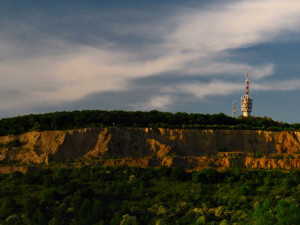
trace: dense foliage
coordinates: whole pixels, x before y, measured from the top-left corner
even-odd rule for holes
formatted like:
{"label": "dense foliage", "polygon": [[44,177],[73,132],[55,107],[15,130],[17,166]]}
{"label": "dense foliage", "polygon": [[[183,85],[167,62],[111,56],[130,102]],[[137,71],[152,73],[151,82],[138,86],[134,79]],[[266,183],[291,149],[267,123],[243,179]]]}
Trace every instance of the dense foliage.
{"label": "dense foliage", "polygon": [[245,117],[233,118],[222,113],[210,115],[209,114],[183,113],[179,112],[174,114],[169,112],[160,112],[155,110],[147,112],[135,111],[136,112],[126,111],[112,111],[90,110],[83,111],[61,112],[42,114],[34,114],[10,118],[0,119],[0,135],[16,134],[34,130],[61,130],[81,128],[92,127],[106,127],[115,126],[138,127],[159,127],[182,128],[195,128],[226,129],[254,129],[271,130],[294,129],[300,129],[300,124],[289,124],[281,122],[277,122],[267,117]]}
{"label": "dense foliage", "polygon": [[70,169],[60,168],[49,170],[44,170],[29,172],[24,175],[17,172],[6,175],[0,175],[0,223],[5,225],[12,224],[37,224],[41,225],[88,224],[123,225],[128,224],[151,224],[155,225],[172,224],[251,224],[262,225],[275,224],[299,224],[300,220],[300,172],[294,172],[284,173],[276,171],[264,171],[243,173],[237,168],[230,172],[224,172],[220,173],[213,170],[207,169],[198,172],[188,173],[179,168],[162,167],[158,169],[150,168],[145,169],[128,167],[82,167]]}

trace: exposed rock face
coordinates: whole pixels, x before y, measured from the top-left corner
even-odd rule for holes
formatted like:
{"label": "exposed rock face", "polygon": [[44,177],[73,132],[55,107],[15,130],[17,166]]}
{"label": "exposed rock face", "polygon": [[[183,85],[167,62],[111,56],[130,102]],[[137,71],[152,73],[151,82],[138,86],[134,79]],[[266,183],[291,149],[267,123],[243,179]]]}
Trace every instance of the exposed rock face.
{"label": "exposed rock face", "polygon": [[[220,168],[232,166],[233,159],[243,166],[249,168],[265,169],[284,168],[300,168],[300,162],[296,153],[300,152],[300,132],[292,131],[273,132],[267,131],[233,130],[208,130],[186,129],[142,128],[121,128],[113,127],[111,128],[90,128],[77,130],[30,132],[18,135],[4,136],[0,137],[0,143],[5,146],[14,139],[18,139],[21,143],[20,146],[2,147],[0,150],[0,161],[5,162],[16,161],[20,163],[28,164],[32,162],[39,163],[55,160],[64,161],[87,156],[113,158],[111,157],[124,158],[136,158],[134,159],[126,159],[128,164],[147,166],[169,165],[167,166],[181,165],[185,167],[195,168],[200,167],[215,167]],[[206,155],[216,154],[220,152],[219,157],[203,157]],[[278,158],[267,158],[273,155],[282,155],[282,159]],[[258,153],[268,157],[254,158]],[[121,159],[114,162],[122,164]],[[286,155],[294,155],[289,158]],[[108,164],[113,162],[106,161]]]}
{"label": "exposed rock face", "polygon": [[4,166],[0,167],[0,173],[2,174],[6,174],[14,172],[28,173],[26,172],[30,171],[30,168],[26,166]]}

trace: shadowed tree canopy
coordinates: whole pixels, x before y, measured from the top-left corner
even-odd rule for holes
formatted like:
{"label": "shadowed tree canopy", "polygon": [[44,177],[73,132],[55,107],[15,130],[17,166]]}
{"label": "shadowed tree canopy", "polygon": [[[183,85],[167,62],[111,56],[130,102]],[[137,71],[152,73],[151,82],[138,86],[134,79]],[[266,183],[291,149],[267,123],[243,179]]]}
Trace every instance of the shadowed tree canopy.
{"label": "shadowed tree canopy", "polygon": [[92,127],[108,127],[112,126],[125,127],[158,127],[181,128],[208,129],[250,129],[273,130],[300,129],[300,124],[291,124],[275,121],[268,117],[243,117],[235,118],[228,116],[223,113],[215,114],[204,114],[179,112],[175,113],[166,112],[162,112],[155,110],[146,112],[138,111],[115,111],[93,110],[82,110],[84,111],[79,111],[65,112],[67,111],[42,114],[33,114],[9,118],[0,119],[0,135],[16,134],[30,131],[53,130],[62,130],[83,128]]}

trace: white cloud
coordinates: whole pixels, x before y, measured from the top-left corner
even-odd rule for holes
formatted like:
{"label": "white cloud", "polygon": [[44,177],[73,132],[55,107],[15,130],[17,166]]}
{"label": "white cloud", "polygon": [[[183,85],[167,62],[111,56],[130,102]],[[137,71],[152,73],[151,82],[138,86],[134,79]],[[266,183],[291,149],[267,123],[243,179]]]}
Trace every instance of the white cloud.
{"label": "white cloud", "polygon": [[[179,93],[183,93],[192,95],[197,98],[202,100],[209,96],[222,96],[226,95],[239,93],[241,96],[245,88],[244,84],[219,80],[214,80],[209,82],[203,82],[185,83],[177,84],[173,86],[170,86],[164,89],[164,92],[170,94]],[[300,80],[286,80],[284,81],[262,82],[257,83],[255,82],[250,82],[250,97],[253,89],[255,92],[266,91],[291,91],[300,89]]]}
{"label": "white cloud", "polygon": [[244,86],[243,84],[230,82],[226,82],[219,80],[213,80],[213,81],[205,83],[198,82],[190,83],[184,83],[176,85],[175,86],[166,88],[165,91],[167,93],[172,93],[177,92],[190,94],[197,98],[203,99],[208,96],[215,96],[232,94],[237,92],[241,92],[243,90]]}
{"label": "white cloud", "polygon": [[259,79],[264,78],[270,76],[274,73],[275,67],[276,66],[272,63],[266,64],[262,66],[252,66],[240,63],[226,62],[220,62],[213,60],[209,61],[204,61],[195,62],[193,66],[186,66],[186,68],[181,71],[190,74],[195,74],[208,76],[209,75],[218,75],[224,77],[231,77],[244,76],[247,72],[251,75],[251,79]]}
{"label": "white cloud", "polygon": [[300,80],[285,80],[283,81],[275,81],[271,82],[255,83],[252,86],[253,91],[254,90],[263,91],[291,91],[300,89]]}
{"label": "white cloud", "polygon": [[215,52],[242,47],[265,41],[269,41],[282,31],[299,31],[300,9],[300,2],[296,0],[251,0],[245,1],[230,2],[222,5],[214,5],[204,11],[195,9],[189,10],[181,16],[179,25],[177,31],[169,38],[176,41],[175,45],[180,47],[181,50],[190,50],[194,51]]}
{"label": "white cloud", "polygon": [[168,43],[172,46],[172,48],[177,50],[178,56],[187,62],[196,61],[191,69],[187,66],[182,69],[194,74],[221,74],[232,73],[236,75],[247,72],[251,73],[253,78],[262,78],[273,74],[274,65],[271,63],[259,67],[233,62],[227,62],[217,57],[221,54],[224,54],[224,51],[237,48],[245,47],[265,42],[273,41],[280,33],[288,31],[299,32],[300,14],[300,2],[295,0],[289,0],[285,1],[279,0],[253,0],[245,1],[231,2],[221,5],[214,5],[203,10],[190,9],[176,19],[178,24],[176,31],[170,34]]}
{"label": "white cloud", "polygon": [[150,100],[146,102],[140,102],[132,106],[136,109],[134,110],[155,110],[153,109],[160,110],[166,110],[168,106],[172,104],[173,102],[173,100],[171,96],[169,95],[162,95],[158,96],[152,96]]}

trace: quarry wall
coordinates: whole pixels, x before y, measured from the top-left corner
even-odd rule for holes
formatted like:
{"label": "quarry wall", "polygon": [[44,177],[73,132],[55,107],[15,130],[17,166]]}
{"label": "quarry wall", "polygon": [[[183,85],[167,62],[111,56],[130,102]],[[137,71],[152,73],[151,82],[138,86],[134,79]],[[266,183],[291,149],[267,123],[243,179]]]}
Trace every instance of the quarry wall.
{"label": "quarry wall", "polygon": [[[4,136],[0,137],[0,144],[2,144],[0,151],[0,162],[3,164],[11,162],[16,162],[20,164],[41,163],[47,163],[51,161],[59,161],[74,160],[80,158],[85,158],[107,159],[98,163],[106,165],[120,165],[124,164],[140,166],[158,166],[162,165],[173,166],[179,165],[190,169],[208,167],[220,168],[229,167],[233,165],[239,165],[246,168],[267,169],[283,168],[290,169],[300,169],[300,159],[297,157],[300,152],[300,132],[296,131],[280,131],[276,132],[268,131],[246,130],[211,130],[189,129],[147,128],[128,128],[112,127],[110,128],[90,128],[74,130],[60,131],[43,131],[39,132],[35,131],[17,135]],[[8,146],[7,143],[11,142],[17,138],[20,142],[18,146]]]}

